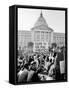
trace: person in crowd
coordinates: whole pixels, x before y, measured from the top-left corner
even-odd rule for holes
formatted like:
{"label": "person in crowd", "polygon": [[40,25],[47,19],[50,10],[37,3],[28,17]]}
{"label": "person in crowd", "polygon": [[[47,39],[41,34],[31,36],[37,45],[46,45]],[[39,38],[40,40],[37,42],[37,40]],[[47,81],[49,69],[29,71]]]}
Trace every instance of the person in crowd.
{"label": "person in crowd", "polygon": [[22,57],[18,57],[18,65],[17,63],[18,69],[17,71],[18,73],[23,65],[23,58]]}
{"label": "person in crowd", "polygon": [[64,60],[64,56],[61,49],[60,48],[57,54],[56,63],[56,80],[63,80],[64,79],[64,75],[61,75],[60,68],[60,61],[63,61]]}
{"label": "person in crowd", "polygon": [[31,61],[30,70],[28,73],[27,83],[28,82],[36,82],[40,81],[40,80],[38,76],[38,72],[36,72],[37,68],[36,66],[36,62],[34,60],[32,63]]}
{"label": "person in crowd", "polygon": [[19,71],[18,76],[18,81],[19,83],[23,83],[27,82],[28,72],[29,72],[28,69],[28,64],[25,64],[24,67],[24,69]]}
{"label": "person in crowd", "polygon": [[34,60],[36,63],[36,68],[38,68],[39,62],[37,56],[38,55],[34,56]]}
{"label": "person in crowd", "polygon": [[28,64],[30,65],[33,60],[34,62],[34,60],[33,56],[29,56],[29,59]]}
{"label": "person in crowd", "polygon": [[48,73],[49,70],[49,66],[50,68],[51,63],[49,59],[49,56],[47,56],[45,60],[45,66],[44,66],[46,69]]}
{"label": "person in crowd", "polygon": [[48,74],[50,76],[54,78],[56,77],[54,77],[55,73],[55,64],[52,64],[50,67]]}

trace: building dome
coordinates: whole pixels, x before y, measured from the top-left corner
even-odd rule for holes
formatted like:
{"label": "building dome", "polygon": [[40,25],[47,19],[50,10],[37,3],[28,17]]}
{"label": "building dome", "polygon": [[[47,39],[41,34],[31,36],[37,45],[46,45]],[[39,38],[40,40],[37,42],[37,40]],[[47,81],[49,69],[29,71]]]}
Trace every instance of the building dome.
{"label": "building dome", "polygon": [[36,29],[41,30],[49,30],[54,31],[49,27],[48,26],[48,25],[44,17],[43,18],[42,10],[40,14],[40,15],[33,28],[31,29],[34,30]]}
{"label": "building dome", "polygon": [[42,12],[41,11],[40,16],[36,22],[34,26],[35,27],[42,25],[44,25],[48,27],[48,25],[43,16]]}

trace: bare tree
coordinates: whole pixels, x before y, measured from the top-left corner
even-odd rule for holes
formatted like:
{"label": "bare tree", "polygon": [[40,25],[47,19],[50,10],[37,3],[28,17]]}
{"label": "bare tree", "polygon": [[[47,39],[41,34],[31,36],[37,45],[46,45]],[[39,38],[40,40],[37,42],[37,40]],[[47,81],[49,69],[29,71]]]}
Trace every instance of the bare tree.
{"label": "bare tree", "polygon": [[34,46],[33,42],[28,42],[28,48],[31,47],[33,48],[33,44]]}

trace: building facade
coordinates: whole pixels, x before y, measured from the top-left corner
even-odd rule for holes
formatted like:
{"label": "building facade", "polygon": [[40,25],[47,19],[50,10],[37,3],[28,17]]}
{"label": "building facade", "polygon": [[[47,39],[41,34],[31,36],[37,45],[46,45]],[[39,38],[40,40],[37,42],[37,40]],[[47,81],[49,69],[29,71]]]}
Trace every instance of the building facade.
{"label": "building facade", "polygon": [[18,48],[22,47],[21,48],[21,49],[26,50],[28,45],[28,43],[32,41],[32,35],[31,31],[26,31],[22,30],[24,31],[18,31]]}
{"label": "building facade", "polygon": [[21,48],[27,47],[27,46],[29,42],[33,42],[34,45],[33,50],[35,52],[42,51],[43,52],[47,51],[49,46],[51,46],[52,43],[56,43],[59,47],[61,46],[65,46],[65,34],[63,33],[55,33],[53,29],[49,27],[46,21],[43,16],[42,12],[41,12],[39,17],[34,25],[33,29],[32,27],[30,31],[18,31],[18,46],[23,47]]}
{"label": "building facade", "polygon": [[58,48],[59,47],[65,46],[65,34],[63,33],[53,33],[53,42],[57,44]]}

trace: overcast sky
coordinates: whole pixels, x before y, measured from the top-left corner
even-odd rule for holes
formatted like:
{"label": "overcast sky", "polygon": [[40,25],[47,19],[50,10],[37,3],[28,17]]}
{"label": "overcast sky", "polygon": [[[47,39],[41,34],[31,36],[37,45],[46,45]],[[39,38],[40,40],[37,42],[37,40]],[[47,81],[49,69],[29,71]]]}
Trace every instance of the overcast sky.
{"label": "overcast sky", "polygon": [[[27,9],[23,8],[25,9],[21,8],[18,8],[18,30],[31,30],[32,26],[33,27],[37,20],[40,15],[41,11],[41,9]],[[65,33],[65,11],[51,10],[43,10],[42,8],[42,12],[45,19],[49,27],[51,27],[54,31],[55,32],[60,32]]]}

